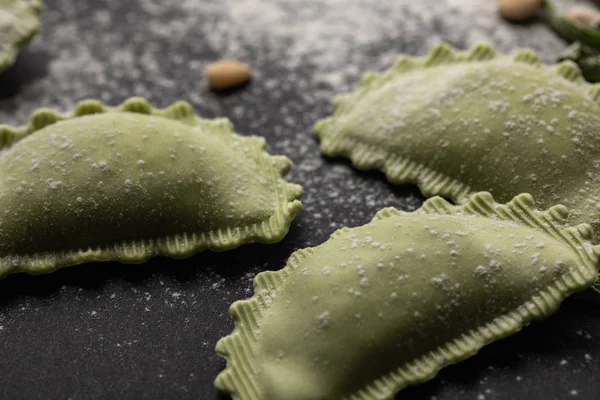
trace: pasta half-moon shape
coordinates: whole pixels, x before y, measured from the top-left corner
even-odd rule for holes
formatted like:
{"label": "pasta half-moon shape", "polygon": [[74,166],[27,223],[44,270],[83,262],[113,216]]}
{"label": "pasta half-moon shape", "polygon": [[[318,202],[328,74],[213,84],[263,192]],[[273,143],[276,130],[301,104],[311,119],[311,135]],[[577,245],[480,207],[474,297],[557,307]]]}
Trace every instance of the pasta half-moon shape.
{"label": "pasta half-moon shape", "polygon": [[40,13],[42,6],[42,0],[0,0],[0,72],[12,65],[15,61],[20,47],[24,46],[28,43],[39,33],[40,27]]}
{"label": "pasta half-moon shape", "polygon": [[205,120],[198,117],[188,103],[178,102],[163,110],[154,109],[143,99],[133,97],[117,108],[110,108],[96,101],[85,101],[78,104],[71,116],[63,116],[51,110],[42,109],[33,114],[28,126],[22,128],[0,127],[0,141],[5,147],[0,159],[0,276],[13,272],[46,273],[61,267],[93,261],[116,261],[138,263],[159,255],[182,259],[202,250],[223,251],[250,242],[273,243],[283,238],[301,207],[302,188],[282,179],[292,166],[290,160],[282,156],[271,156],[265,151],[266,141],[259,137],[242,137],[233,132],[232,124],[226,119]]}
{"label": "pasta half-moon shape", "polygon": [[426,57],[401,56],[387,73],[365,73],[357,91],[335,97],[336,114],[317,123],[314,129],[321,140],[321,151],[328,156],[349,157],[358,169],[381,169],[392,183],[417,183],[425,196],[440,195],[461,204],[475,191],[490,191],[499,202],[506,202],[520,193],[530,193],[543,209],[561,203],[570,209],[572,223],[590,223],[596,231],[600,226],[600,85],[590,85],[583,80],[577,66],[568,60],[552,67],[543,65],[535,51],[523,49],[510,56],[497,54],[491,46],[482,43],[463,53],[444,44],[434,47]]}
{"label": "pasta half-moon shape", "polygon": [[391,399],[400,389],[429,380],[443,367],[469,357],[487,344],[517,332],[532,321],[544,318],[555,311],[566,296],[589,287],[596,280],[600,247],[589,244],[591,229],[587,224],[571,227],[565,225],[566,209],[560,205],[543,212],[534,209],[532,197],[526,194],[519,195],[505,205],[496,204],[489,193],[477,193],[465,205],[455,206],[438,197],[428,200],[417,212],[409,213],[390,208],[380,211],[371,223],[357,228],[339,230],[320,246],[296,251],[281,271],[260,273],[254,280],[255,295],[250,299],[234,303],[229,312],[237,325],[232,334],[220,340],[216,351],[227,358],[227,368],[216,378],[216,387],[231,394],[235,400],[374,400]]}

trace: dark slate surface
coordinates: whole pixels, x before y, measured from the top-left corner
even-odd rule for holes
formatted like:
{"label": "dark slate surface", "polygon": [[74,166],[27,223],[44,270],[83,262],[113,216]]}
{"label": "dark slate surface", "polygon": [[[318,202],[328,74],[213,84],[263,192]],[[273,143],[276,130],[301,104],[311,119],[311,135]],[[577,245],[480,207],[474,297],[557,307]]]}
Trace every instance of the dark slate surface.
{"label": "dark slate surface", "polygon": [[[182,0],[178,2],[102,0],[47,0],[42,35],[22,53],[14,67],[0,74],[0,123],[23,124],[34,109],[46,106],[68,111],[75,101],[93,96],[113,105],[132,95],[143,95],[160,107],[181,99],[188,100],[205,117],[229,116],[240,132],[267,136],[272,153],[288,155],[297,165],[289,178],[305,185],[304,209],[283,242],[272,246],[251,245],[223,254],[202,253],[187,260],[156,259],[143,265],[93,264],[66,269],[45,277],[13,276],[0,282],[0,399],[223,399],[212,389],[212,381],[225,364],[213,351],[215,342],[234,328],[226,313],[231,302],[251,296],[251,280],[258,271],[281,268],[292,250],[321,243],[338,227],[365,224],[382,206],[393,206],[412,211],[423,201],[415,187],[389,185],[381,174],[355,172],[346,161],[321,159],[316,141],[310,133],[313,122],[332,111],[328,101],[334,93],[352,88],[360,70],[385,68],[398,50],[420,55],[435,41],[446,40],[462,48],[487,39],[506,52],[519,46],[535,47],[549,62],[565,45],[542,25],[510,26],[496,18],[492,0],[352,1],[314,0],[294,3],[260,0],[218,1]],[[571,298],[554,317],[525,329],[522,333],[485,348],[477,356],[445,370],[429,383],[403,391],[398,400],[600,399],[600,307]],[[256,69],[256,80],[241,90],[222,95],[210,93],[201,79],[205,64],[223,56],[245,59]]]}

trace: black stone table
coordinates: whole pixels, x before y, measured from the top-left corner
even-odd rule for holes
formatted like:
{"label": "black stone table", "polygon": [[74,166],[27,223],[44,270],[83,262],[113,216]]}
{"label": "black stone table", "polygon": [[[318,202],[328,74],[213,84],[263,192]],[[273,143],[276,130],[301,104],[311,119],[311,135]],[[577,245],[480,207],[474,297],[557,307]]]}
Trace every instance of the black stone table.
{"label": "black stone table", "polygon": [[[289,178],[305,186],[304,208],[284,241],[271,246],[249,245],[227,253],[202,253],[186,260],[157,259],[135,266],[109,263],[78,266],[45,276],[12,276],[0,282],[0,399],[225,399],[212,388],[213,379],[226,363],[213,352],[215,342],[234,328],[227,311],[233,301],[251,296],[252,277],[260,271],[281,268],[292,250],[321,243],[338,227],[363,225],[384,205],[414,210],[423,200],[415,186],[391,186],[380,173],[356,172],[346,161],[322,159],[311,131],[312,123],[331,112],[329,100],[333,94],[354,88],[361,70],[386,68],[399,51],[422,55],[431,44],[444,40],[462,49],[486,39],[505,52],[524,45],[538,50],[548,62],[567,46],[542,24],[510,25],[496,17],[494,0],[210,0],[46,0],[42,34],[22,52],[15,66],[0,75],[0,123],[23,124],[37,107],[52,107],[67,112],[78,99],[96,98],[114,105],[133,95],[146,96],[154,105],[163,107],[179,99],[187,100],[205,117],[229,116],[240,133],[264,135],[268,139],[271,153],[288,155],[296,164]],[[553,317],[529,327],[517,335],[487,347],[471,359],[442,371],[434,381],[403,391],[397,399],[426,400],[600,399],[600,306],[570,298]],[[210,93],[201,74],[208,62],[224,57],[240,58],[254,67],[255,79],[243,89],[224,94]]]}

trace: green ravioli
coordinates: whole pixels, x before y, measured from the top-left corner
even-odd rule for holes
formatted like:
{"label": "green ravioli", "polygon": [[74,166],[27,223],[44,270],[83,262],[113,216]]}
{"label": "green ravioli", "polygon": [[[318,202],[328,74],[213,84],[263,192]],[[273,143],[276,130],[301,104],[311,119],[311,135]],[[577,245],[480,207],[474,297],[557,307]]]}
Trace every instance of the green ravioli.
{"label": "green ravioli", "polygon": [[80,102],[71,116],[65,117],[50,110],[39,110],[32,115],[29,125],[21,129],[0,125],[0,142],[7,147],[0,156],[0,276],[13,272],[46,273],[61,267],[85,262],[113,260],[130,263],[142,262],[153,256],[186,257],[203,250],[227,250],[249,242],[273,243],[282,239],[301,207],[302,188],[282,179],[292,166],[290,160],[282,156],[271,156],[265,152],[266,142],[263,138],[237,136],[227,119],[204,120],[199,118],[188,103],[178,102],[163,110],[154,109],[143,99],[131,98],[117,108],[109,108],[96,101]]}
{"label": "green ravioli", "polygon": [[368,73],[364,75],[359,90],[335,98],[336,111],[334,115],[317,123],[315,129],[321,140],[321,150],[325,155],[349,157],[358,169],[382,169],[392,183],[417,183],[425,196],[441,195],[462,204],[474,191],[490,191],[498,201],[505,202],[521,192],[531,193],[543,208],[562,203],[569,208],[573,223],[590,223],[597,230],[600,225],[600,86],[587,84],[581,77],[579,69],[570,61],[553,66],[542,65],[538,56],[532,50],[524,49],[511,56],[498,55],[490,45],[480,44],[468,51],[458,52],[445,45],[436,46],[424,58],[401,56],[390,70],[382,74]]}
{"label": "green ravioli", "polygon": [[42,0],[0,0],[0,72],[14,63],[19,48],[27,44],[40,31],[40,19],[39,15],[42,7]]}
{"label": "green ravioli", "polygon": [[439,197],[428,200],[417,212],[407,213],[391,208],[380,211],[371,223],[357,228],[339,230],[320,246],[294,252],[283,271],[259,273],[254,282],[255,297],[234,303],[229,312],[237,325],[233,333],[217,342],[217,352],[227,357],[227,368],[216,378],[216,386],[238,400],[306,400],[329,399],[375,400],[390,399],[402,388],[431,379],[441,368],[471,356],[486,344],[515,333],[533,320],[542,319],[555,311],[566,296],[589,287],[596,279],[600,246],[590,246],[591,227],[587,224],[571,227],[565,225],[567,212],[564,206],[555,206],[544,212],[534,210],[531,195],[521,194],[505,205],[496,204],[489,193],[477,193],[463,205],[455,207]]}

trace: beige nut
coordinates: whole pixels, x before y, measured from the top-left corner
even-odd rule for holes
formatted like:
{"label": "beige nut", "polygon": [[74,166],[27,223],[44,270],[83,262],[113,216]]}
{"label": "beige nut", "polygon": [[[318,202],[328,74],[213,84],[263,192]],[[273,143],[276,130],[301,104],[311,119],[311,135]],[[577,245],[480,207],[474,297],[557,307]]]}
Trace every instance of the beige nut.
{"label": "beige nut", "polygon": [[250,68],[247,64],[234,60],[222,60],[211,64],[206,68],[205,73],[211,88],[217,90],[221,90],[233,88],[245,83],[251,78],[251,72]]}
{"label": "beige nut", "polygon": [[510,21],[519,22],[528,20],[534,17],[541,8],[545,0],[498,0],[497,7],[499,12],[502,17]]}
{"label": "beige nut", "polygon": [[567,16],[571,21],[578,23],[592,26],[600,24],[600,11],[585,7],[575,7],[570,9]]}

